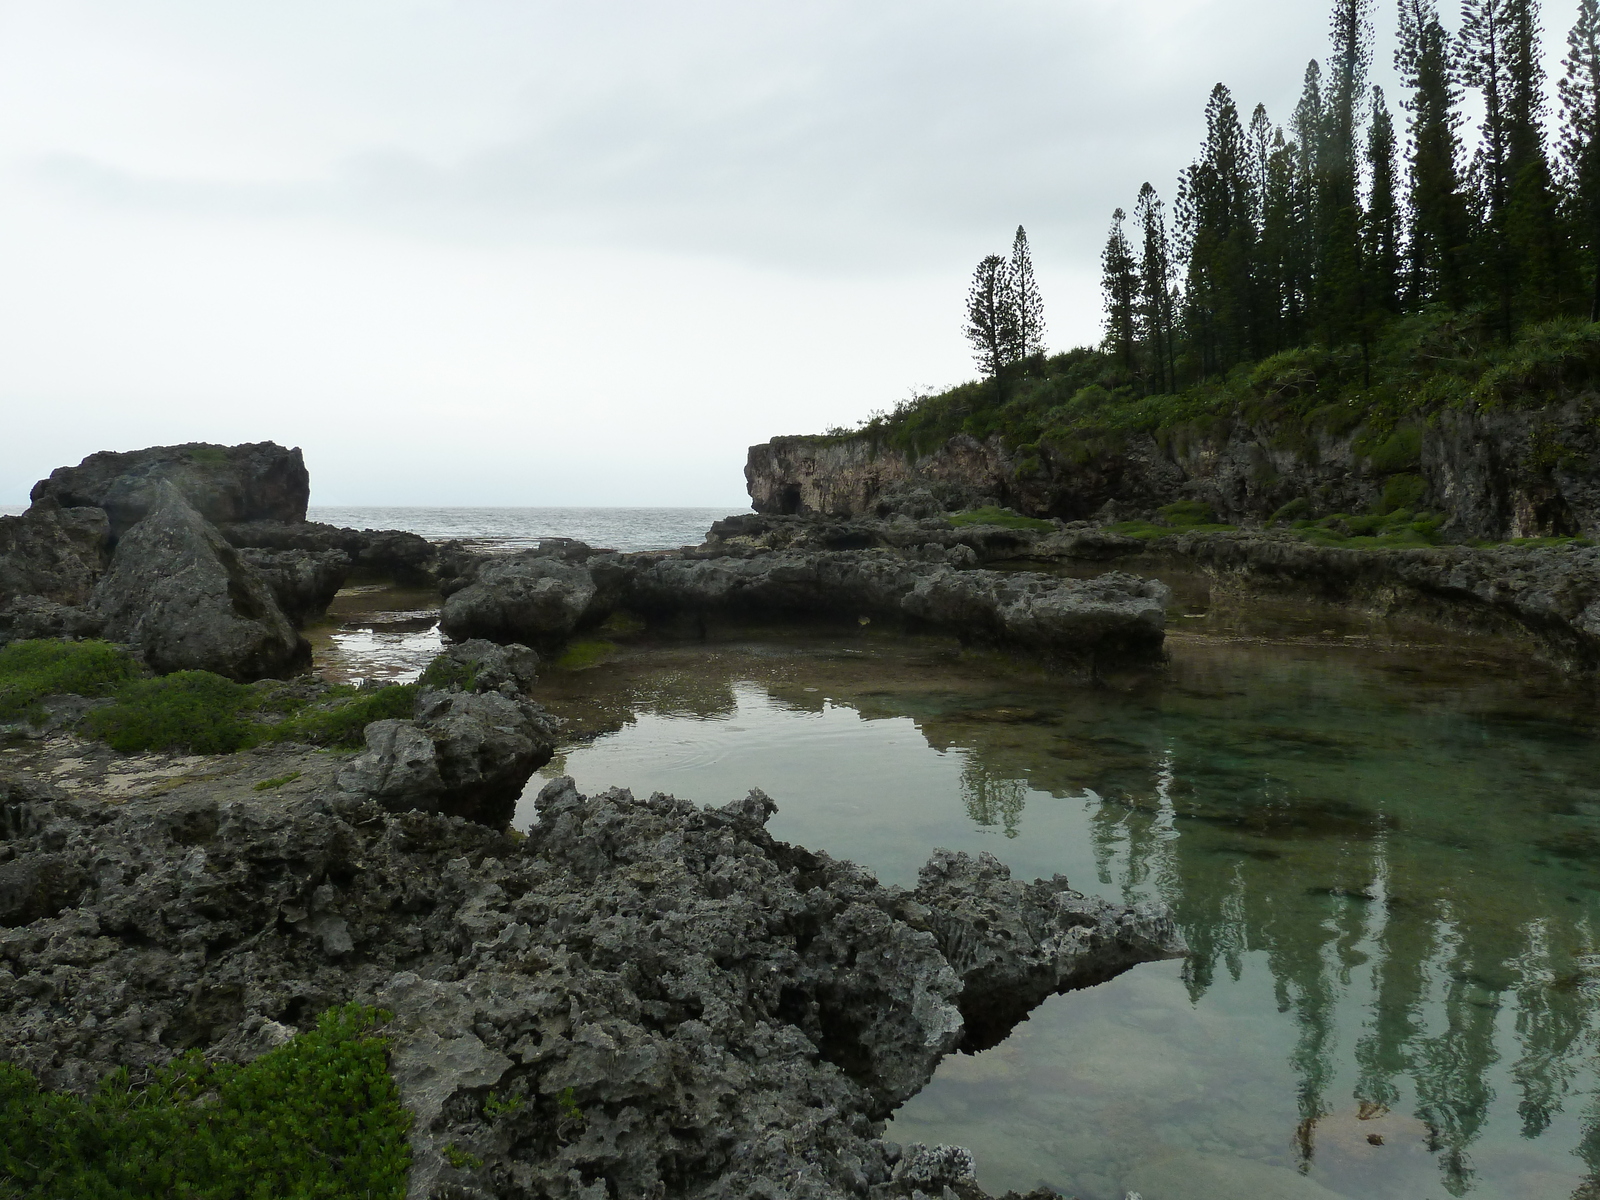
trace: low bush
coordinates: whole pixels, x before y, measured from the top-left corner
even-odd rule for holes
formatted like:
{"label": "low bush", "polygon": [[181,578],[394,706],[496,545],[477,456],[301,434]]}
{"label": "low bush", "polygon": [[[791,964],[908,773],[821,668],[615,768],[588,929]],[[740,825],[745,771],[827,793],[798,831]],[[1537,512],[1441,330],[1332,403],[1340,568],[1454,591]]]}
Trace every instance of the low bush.
{"label": "low bush", "polygon": [[15,641],[0,649],[0,721],[20,717],[45,696],[68,693],[91,697],[105,696],[140,676],[139,664],[122,648],[102,641],[68,641],[53,639]]}
{"label": "low bush", "polygon": [[189,671],[127,684],[115,693],[116,704],[89,713],[83,729],[121,752],[178,751],[200,754],[232,753],[264,742],[298,742],[330,748],[359,748],[368,722],[413,715],[417,686],[337,687],[312,700],[286,698],[279,692],[242,685],[208,672]]}
{"label": "low bush", "polygon": [[200,754],[225,754],[245,748],[260,740],[258,725],[246,714],[258,695],[247,686],[205,671],[184,671],[130,684],[118,691],[115,705],[91,712],[85,720],[86,731],[125,753],[153,750],[180,750]]}
{"label": "low bush", "polygon": [[375,1030],[390,1014],[350,1004],[324,1013],[315,1028],[246,1065],[208,1062],[195,1050],[155,1073],[147,1085],[135,1088],[126,1069],[113,1073],[87,1098],[43,1091],[31,1073],[0,1062],[0,1198],[7,1200],[133,1200],[178,1196],[191,1200],[399,1200],[404,1196],[411,1157],[406,1135],[410,1121],[386,1066],[386,1039]]}
{"label": "low bush", "polygon": [[1022,516],[1009,509],[993,505],[946,515],[946,519],[954,526],[989,525],[1015,529],[1024,529],[1046,532],[1055,528],[1051,521]]}

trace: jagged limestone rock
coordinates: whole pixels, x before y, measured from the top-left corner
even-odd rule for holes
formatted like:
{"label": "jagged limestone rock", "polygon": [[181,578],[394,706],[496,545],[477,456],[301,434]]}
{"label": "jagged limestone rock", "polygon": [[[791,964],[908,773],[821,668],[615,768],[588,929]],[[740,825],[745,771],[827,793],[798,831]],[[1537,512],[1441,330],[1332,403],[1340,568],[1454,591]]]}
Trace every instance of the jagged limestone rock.
{"label": "jagged limestone rock", "polygon": [[156,671],[205,670],[243,681],[289,675],[309,665],[311,650],[279,607],[268,584],[187,501],[171,482],[158,480],[150,513],[121,537],[108,570],[95,588],[90,605],[104,617],[104,637],[136,646],[143,659]]}

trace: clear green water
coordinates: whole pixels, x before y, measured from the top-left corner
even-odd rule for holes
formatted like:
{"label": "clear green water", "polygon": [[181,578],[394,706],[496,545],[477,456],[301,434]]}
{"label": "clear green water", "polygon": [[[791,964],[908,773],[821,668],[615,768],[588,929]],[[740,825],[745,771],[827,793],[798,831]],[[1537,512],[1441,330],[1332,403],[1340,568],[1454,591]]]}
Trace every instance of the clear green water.
{"label": "clear green water", "polygon": [[1214,633],[1172,637],[1169,667],[1093,687],[1026,679],[933,642],[840,638],[640,650],[592,670],[552,676],[539,698],[573,719],[574,741],[543,775],[572,774],[585,792],[616,785],[720,804],[758,785],[776,799],[775,835],[864,863],[886,881],[909,883],[933,846],[994,852],[1024,878],[1061,872],[1088,893],[1166,901],[1194,949],[1188,961],[1143,965],[1098,988],[1051,999],[996,1049],[945,1061],[931,1085],[895,1115],[889,1137],[969,1145],[990,1191],[1046,1184],[1083,1200],[1168,1199],[1600,1197],[1597,1013],[1600,1009],[1600,777],[1592,696],[1523,661],[1367,640],[1313,617],[1256,622],[1272,639],[1214,636],[1240,622],[1203,621]]}

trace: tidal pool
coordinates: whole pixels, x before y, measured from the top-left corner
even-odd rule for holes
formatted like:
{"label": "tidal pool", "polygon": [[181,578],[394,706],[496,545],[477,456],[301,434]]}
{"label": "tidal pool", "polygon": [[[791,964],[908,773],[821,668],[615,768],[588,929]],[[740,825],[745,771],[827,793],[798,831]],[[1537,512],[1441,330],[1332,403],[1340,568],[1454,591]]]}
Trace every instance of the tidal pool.
{"label": "tidal pool", "polygon": [[1593,695],[1517,657],[1486,657],[1483,648],[1420,646],[1317,613],[1246,620],[1196,615],[1192,634],[1176,612],[1167,667],[1090,686],[1028,676],[939,642],[862,634],[636,648],[587,671],[547,673],[536,698],[570,720],[568,744],[529,788],[517,821],[532,820],[532,797],[547,778],[570,773],[585,793],[617,785],[720,805],[758,785],[778,802],[774,835],[863,863],[887,882],[910,883],[934,846],[995,853],[1021,878],[1063,873],[1083,892],[1168,903],[1193,949],[1187,961],[1143,965],[1100,987],[1051,999],[993,1050],[948,1058],[929,1087],[893,1117],[891,1138],[969,1145],[990,1191],[1047,1185],[1085,1200],[1217,1200],[1297,1198],[1600,1197],[1597,1007],[1600,1003],[1600,790]]}

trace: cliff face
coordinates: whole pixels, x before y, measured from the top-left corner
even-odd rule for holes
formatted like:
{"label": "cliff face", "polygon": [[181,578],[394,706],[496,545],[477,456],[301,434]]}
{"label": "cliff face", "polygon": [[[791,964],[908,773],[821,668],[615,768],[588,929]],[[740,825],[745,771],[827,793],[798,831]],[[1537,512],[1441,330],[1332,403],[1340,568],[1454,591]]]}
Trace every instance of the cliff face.
{"label": "cliff face", "polygon": [[1186,429],[1160,436],[1131,435],[1117,442],[1062,451],[1046,444],[1009,451],[996,436],[982,442],[960,434],[930,454],[910,455],[863,437],[781,437],[750,449],[746,469],[748,491],[758,513],[851,515],[871,512],[913,489],[926,488],[950,508],[997,502],[1031,515],[1069,519],[1134,516],[1182,499],[1204,501],[1228,523],[1264,519],[1291,502],[1302,501],[1307,514],[1358,513],[1383,505],[1444,513],[1450,537],[1494,539],[1556,535],[1600,536],[1600,397],[1584,397],[1555,408],[1480,413],[1448,411],[1380,437],[1364,427],[1337,434],[1221,420],[1207,430]]}

